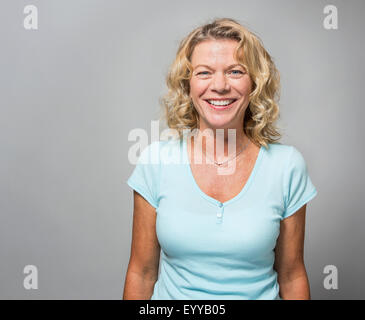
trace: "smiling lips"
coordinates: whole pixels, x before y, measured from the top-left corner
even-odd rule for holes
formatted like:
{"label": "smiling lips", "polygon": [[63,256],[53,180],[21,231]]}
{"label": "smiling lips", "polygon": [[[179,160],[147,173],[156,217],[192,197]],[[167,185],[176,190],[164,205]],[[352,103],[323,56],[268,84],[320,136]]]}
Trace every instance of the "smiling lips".
{"label": "smiling lips", "polygon": [[238,99],[230,99],[224,98],[220,98],[218,99],[207,99],[205,100],[209,106],[215,110],[225,110],[231,107],[237,100]]}

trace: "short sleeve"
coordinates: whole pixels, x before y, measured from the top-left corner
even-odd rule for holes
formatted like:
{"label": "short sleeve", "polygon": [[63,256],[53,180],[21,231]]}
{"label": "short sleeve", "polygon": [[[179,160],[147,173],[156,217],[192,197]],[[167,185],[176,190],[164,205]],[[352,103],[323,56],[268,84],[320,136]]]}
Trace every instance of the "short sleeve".
{"label": "short sleeve", "polygon": [[145,148],[141,153],[139,157],[136,165],[132,173],[127,181],[127,183],[130,187],[136,191],[151,204],[154,208],[158,207],[159,196],[160,166],[159,156],[158,141],[152,143]]}
{"label": "short sleeve", "polygon": [[283,214],[282,219],[289,217],[293,214],[305,204],[311,200],[317,195],[317,191],[310,178],[308,172],[306,163],[302,155],[295,147],[291,146],[290,156],[287,164],[285,168],[284,179],[284,210]]}

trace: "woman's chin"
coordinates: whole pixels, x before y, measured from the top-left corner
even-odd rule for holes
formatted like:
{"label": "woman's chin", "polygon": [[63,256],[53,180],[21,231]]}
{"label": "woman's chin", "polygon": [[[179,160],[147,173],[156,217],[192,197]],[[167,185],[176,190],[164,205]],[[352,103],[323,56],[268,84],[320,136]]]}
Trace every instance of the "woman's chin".
{"label": "woman's chin", "polygon": [[210,117],[207,122],[208,127],[216,129],[222,128],[222,129],[226,128],[230,128],[232,124],[231,118],[230,117],[218,116],[216,117]]}

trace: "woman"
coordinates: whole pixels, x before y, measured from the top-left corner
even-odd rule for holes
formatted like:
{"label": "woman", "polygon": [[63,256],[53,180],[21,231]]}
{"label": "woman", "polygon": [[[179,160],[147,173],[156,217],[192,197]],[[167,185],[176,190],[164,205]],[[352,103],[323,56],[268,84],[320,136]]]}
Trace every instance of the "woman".
{"label": "woman", "polygon": [[[279,115],[278,103],[279,74],[271,58],[257,37],[233,19],[219,19],[192,31],[181,43],[167,78],[168,93],[163,100],[168,127],[178,132],[178,139],[153,142],[142,152],[137,165],[127,184],[134,189],[134,213],[131,255],[125,282],[124,299],[310,299],[309,285],[303,258],[306,204],[318,194],[309,177],[303,157],[295,147],[277,143],[280,135],[274,125]],[[152,163],[150,155],[159,161]]]}

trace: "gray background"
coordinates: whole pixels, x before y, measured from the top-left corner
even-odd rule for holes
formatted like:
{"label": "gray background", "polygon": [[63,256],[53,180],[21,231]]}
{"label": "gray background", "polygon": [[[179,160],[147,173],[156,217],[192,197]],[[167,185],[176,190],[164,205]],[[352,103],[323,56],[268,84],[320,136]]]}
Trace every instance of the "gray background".
{"label": "gray background", "polygon": [[[0,11],[0,90],[0,153],[0,299],[121,299],[129,256],[133,210],[132,191],[125,182],[135,167],[127,159],[128,148],[135,143],[128,140],[128,133],[135,128],[150,130],[150,121],[159,117],[158,99],[165,91],[164,77],[174,57],[180,39],[197,26],[215,17],[233,17],[259,35],[268,51],[273,56],[282,77],[281,112],[282,143],[295,145],[305,157],[311,178],[318,191],[318,196],[308,204],[305,247],[305,259],[313,299],[365,299],[364,258],[364,149],[362,125],[365,117],[363,98],[364,88],[364,51],[365,1],[294,1],[290,0],[220,1],[179,1],[53,0],[5,0]],[[39,13],[39,29],[28,31],[23,28],[23,7],[28,4],[37,5]],[[25,290],[23,286],[23,267],[30,264],[37,265],[39,273],[39,290]],[[325,16],[323,9],[329,3],[338,7],[339,30],[325,30],[322,23]],[[339,290],[326,290],[323,285],[325,265],[334,265],[338,268]]]}

